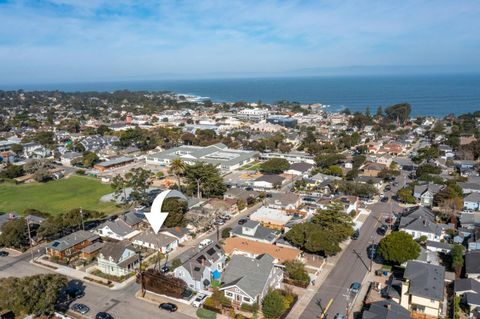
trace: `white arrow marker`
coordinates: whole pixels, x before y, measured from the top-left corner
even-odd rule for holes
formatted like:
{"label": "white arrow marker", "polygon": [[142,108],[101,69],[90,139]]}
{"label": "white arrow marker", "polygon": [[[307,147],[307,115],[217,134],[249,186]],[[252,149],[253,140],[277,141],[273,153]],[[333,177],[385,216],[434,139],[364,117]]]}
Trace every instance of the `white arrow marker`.
{"label": "white arrow marker", "polygon": [[168,213],[154,213],[150,212],[152,213],[146,213],[144,214],[151,226],[155,233],[156,234],[158,233],[166,219],[168,215]]}

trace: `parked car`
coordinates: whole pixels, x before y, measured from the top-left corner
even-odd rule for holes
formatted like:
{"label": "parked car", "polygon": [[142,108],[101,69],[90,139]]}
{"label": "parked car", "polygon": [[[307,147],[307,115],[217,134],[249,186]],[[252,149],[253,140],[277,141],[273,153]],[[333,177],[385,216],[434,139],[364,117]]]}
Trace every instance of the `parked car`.
{"label": "parked car", "polygon": [[98,319],[114,319],[113,316],[106,312],[100,312],[98,313],[97,313],[95,318]]}
{"label": "parked car", "polygon": [[170,271],[170,268],[168,266],[164,265],[165,266],[161,267],[161,272],[166,273]]}
{"label": "parked car", "polygon": [[215,221],[215,225],[216,225],[220,226],[225,224],[225,221],[223,219],[219,218]]}
{"label": "parked car", "polygon": [[373,244],[367,247],[367,255],[369,259],[373,260],[375,259],[377,255],[377,250],[378,246],[377,244]]}
{"label": "parked car", "polygon": [[204,294],[198,294],[195,299],[192,303],[192,306],[197,308],[201,306],[206,299],[207,296]]}
{"label": "parked car", "polygon": [[74,287],[72,288],[67,288],[66,291],[67,296],[69,300],[78,299],[84,297],[85,294],[83,290]]}
{"label": "parked car", "polygon": [[238,220],[238,224],[241,225],[245,224],[248,220],[249,219],[243,218],[242,218]]}
{"label": "parked car", "polygon": [[198,247],[200,250],[213,243],[213,241],[212,240],[207,238],[207,239],[202,240],[198,246]]}
{"label": "parked car", "polygon": [[90,308],[87,306],[86,305],[77,303],[72,306],[72,310],[76,312],[81,314],[85,314],[89,312]]}
{"label": "parked car", "polygon": [[163,310],[169,311],[170,312],[174,312],[178,310],[176,309],[178,309],[176,305],[172,303],[163,303],[159,305],[159,308]]}
{"label": "parked car", "polygon": [[338,313],[334,316],[334,319],[346,319],[346,316],[342,314]]}
{"label": "parked car", "polygon": [[352,240],[357,240],[359,238],[360,234],[359,228],[358,230],[357,228],[351,237]]}
{"label": "parked car", "polygon": [[390,191],[391,190],[391,186],[389,185],[387,185],[384,189],[384,191]]}
{"label": "parked car", "polygon": [[0,251],[0,257],[7,257],[9,254],[7,251]]}
{"label": "parked car", "polygon": [[389,198],[386,196],[385,196],[381,198],[381,202],[385,203],[386,201],[387,203]]}
{"label": "parked car", "polygon": [[384,236],[386,233],[388,229],[388,226],[384,224],[380,225],[377,229],[377,234],[382,235],[380,236]]}
{"label": "parked car", "polygon": [[350,287],[350,291],[352,294],[356,294],[360,291],[361,285],[359,282],[353,282]]}

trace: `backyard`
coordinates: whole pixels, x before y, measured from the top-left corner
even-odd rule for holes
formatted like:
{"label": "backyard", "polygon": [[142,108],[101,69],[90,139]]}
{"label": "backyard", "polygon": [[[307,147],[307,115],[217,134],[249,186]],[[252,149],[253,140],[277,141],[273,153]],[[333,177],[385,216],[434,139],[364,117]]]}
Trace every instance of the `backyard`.
{"label": "backyard", "polygon": [[100,202],[100,198],[104,195],[112,192],[110,185],[103,184],[94,178],[79,176],[73,176],[71,177],[44,183],[31,183],[18,185],[6,183],[0,184],[0,211],[5,212],[16,212],[22,214],[24,210],[30,208],[54,214],[59,214],[75,208],[81,208],[100,211],[108,214],[121,210],[112,203],[108,203]]}

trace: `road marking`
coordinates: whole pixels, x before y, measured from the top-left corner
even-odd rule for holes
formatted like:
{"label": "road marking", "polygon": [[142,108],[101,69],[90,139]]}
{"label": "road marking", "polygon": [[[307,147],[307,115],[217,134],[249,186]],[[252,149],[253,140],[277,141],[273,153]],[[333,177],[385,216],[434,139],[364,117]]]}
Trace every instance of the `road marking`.
{"label": "road marking", "polygon": [[328,310],[333,302],[333,298],[331,298],[328,303],[326,307],[320,316],[320,319],[326,318],[325,317],[325,316]]}

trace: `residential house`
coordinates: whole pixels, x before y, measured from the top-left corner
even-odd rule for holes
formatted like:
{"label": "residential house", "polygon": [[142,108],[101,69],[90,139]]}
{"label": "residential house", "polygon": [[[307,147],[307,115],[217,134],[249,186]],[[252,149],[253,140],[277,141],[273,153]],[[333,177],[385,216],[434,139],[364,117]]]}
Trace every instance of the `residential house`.
{"label": "residential house", "polygon": [[128,225],[122,218],[118,218],[113,221],[108,220],[100,225],[95,229],[95,233],[102,237],[107,237],[116,240],[123,240],[130,239],[134,237],[140,233],[140,231],[133,228]]}
{"label": "residential house", "polygon": [[296,163],[300,163],[302,162],[310,164],[315,164],[314,157],[304,152],[291,152],[287,153],[275,152],[263,152],[265,153],[260,153],[260,158],[263,159],[280,158],[285,159],[291,164]]}
{"label": "residential house", "polygon": [[283,271],[274,264],[274,258],[266,253],[255,258],[238,255],[232,256],[231,260],[226,269],[223,275],[222,281],[222,285],[220,289],[228,299],[232,300],[234,305],[238,305],[245,304],[252,305],[256,303],[260,304],[264,297],[270,289],[280,289],[283,278]]}
{"label": "residential house", "polygon": [[465,274],[467,278],[470,278],[475,279],[480,281],[480,251],[473,251],[465,253]]}
{"label": "residential house", "polygon": [[401,306],[412,312],[412,315],[427,315],[436,318],[441,316],[444,298],[444,293],[445,267],[434,265],[417,261],[408,261],[404,274],[404,278],[401,289],[400,302]]}
{"label": "residential house", "polygon": [[129,241],[122,241],[118,242],[106,242],[98,254],[97,259],[98,265],[98,269],[102,272],[106,274],[120,277],[125,276],[132,272],[139,267],[140,263],[139,256]]}
{"label": "residential house", "polygon": [[207,290],[211,285],[213,278],[218,277],[225,267],[225,255],[223,249],[215,243],[212,243],[188,259],[180,266],[174,269],[174,276],[185,281],[190,289],[200,292]]}
{"label": "residential house", "polygon": [[209,200],[203,205],[203,209],[204,208],[210,211],[210,212],[213,216],[224,215],[234,215],[238,213],[238,210],[237,201],[233,199],[222,199],[214,198]]}
{"label": "residential house", "polygon": [[178,239],[172,236],[161,233],[156,234],[151,231],[145,231],[140,234],[132,239],[132,243],[137,246],[155,250],[160,252],[164,254],[168,253],[174,250],[178,247]]}
{"label": "residential house", "polygon": [[258,256],[264,254],[268,254],[275,258],[275,263],[281,264],[289,260],[295,260],[300,258],[302,252],[298,249],[293,247],[279,246],[272,244],[256,241],[251,240],[239,237],[231,237],[224,240],[223,248],[224,248],[226,254],[230,256],[237,255],[244,255],[248,257],[254,258]]}
{"label": "residential house", "polygon": [[470,235],[467,240],[467,250],[470,251],[480,251],[480,227],[477,227],[471,231]]}
{"label": "residential house", "polygon": [[314,165],[309,163],[301,162],[297,163],[295,163],[291,164],[289,169],[284,173],[297,176],[302,176],[307,177],[309,172],[310,172]]}
{"label": "residential house", "polygon": [[265,201],[266,206],[270,208],[284,210],[289,211],[293,210],[297,210],[301,204],[301,197],[295,193],[289,192],[291,193],[275,193],[269,194]]}
{"label": "residential house", "polygon": [[80,254],[82,249],[86,247],[91,245],[100,240],[100,237],[94,233],[82,230],[79,230],[64,237],[53,241],[49,243],[46,247],[46,252],[49,256],[61,259],[74,257]]}
{"label": "residential house", "polygon": [[230,188],[229,190],[228,188],[224,195],[224,199],[229,199],[242,200],[246,203],[249,199],[250,198],[256,198],[259,196],[260,192],[254,191],[248,191],[242,188]]}
{"label": "residential house", "polygon": [[480,212],[478,211],[462,211],[460,217],[460,222],[462,226],[462,227],[466,228],[471,229],[475,228],[476,226],[480,226]]}
{"label": "residential house", "polygon": [[480,207],[480,193],[475,192],[467,195],[464,199],[464,209],[470,211],[478,211]]}
{"label": "residential house", "polygon": [[459,182],[458,184],[462,190],[463,194],[466,195],[472,193],[480,193],[480,183],[472,182]]}
{"label": "residential house", "polygon": [[171,227],[173,228],[168,228],[161,231],[160,233],[175,237],[178,241],[179,244],[182,244],[192,239],[190,232],[187,228],[183,227]]}
{"label": "residential house", "polygon": [[64,154],[63,154],[60,159],[63,166],[71,167],[75,164],[79,162],[80,162],[83,157],[83,154],[78,152],[68,152]]}
{"label": "residential house", "polygon": [[453,228],[453,225],[437,224],[435,220],[435,216],[431,210],[427,208],[421,206],[416,208],[415,208],[403,215],[400,219],[399,230],[409,233],[415,240],[419,239],[424,236],[431,241],[441,241],[444,237],[446,229]]}
{"label": "residential house", "polygon": [[273,244],[280,234],[280,232],[262,226],[259,222],[248,220],[245,224],[234,227],[230,232],[231,236],[243,238],[248,239],[254,241],[263,242]]}
{"label": "residential house", "polygon": [[390,299],[386,299],[384,300],[376,301],[366,305],[367,309],[363,311],[361,319],[411,319],[410,312],[401,306],[396,302]]}
{"label": "residential house", "polygon": [[103,242],[94,242],[92,244],[81,249],[80,254],[80,258],[84,259],[85,260],[91,260],[96,257],[102,248],[103,248],[104,244]]}
{"label": "residential house", "polygon": [[427,242],[426,240],[426,249],[433,252],[439,252],[447,254],[450,253],[451,249],[451,245],[450,244],[446,242],[432,241],[428,240]]}
{"label": "residential house", "polygon": [[279,175],[271,174],[266,174],[268,175],[263,175],[257,178],[253,181],[253,187],[259,189],[272,189],[281,187],[285,179],[285,178]]}
{"label": "residential house", "polygon": [[101,172],[103,172],[107,170],[113,169],[125,166],[134,162],[135,160],[134,158],[122,156],[103,162],[102,162],[95,164],[93,168]]}
{"label": "residential house", "polygon": [[368,163],[364,164],[360,171],[361,171],[361,175],[366,176],[373,177],[377,177],[379,173],[383,170],[387,168],[387,166],[386,165],[372,162],[366,162]]}
{"label": "residential house", "polygon": [[277,209],[270,208],[263,206],[256,211],[250,215],[250,220],[260,222],[263,226],[277,230],[282,230],[288,222],[293,216],[287,215],[284,211]]}
{"label": "residential house", "polygon": [[454,283],[454,289],[455,295],[461,297],[461,303],[467,305],[469,312],[469,318],[478,318],[478,314],[480,313],[480,281],[475,280],[471,278],[464,278],[460,279],[456,279]]}
{"label": "residential house", "polygon": [[339,196],[334,198],[333,201],[334,202],[338,203],[344,207],[344,209],[345,213],[349,214],[353,211],[356,211],[358,214],[359,204],[360,202],[358,196],[344,195],[343,196]]}
{"label": "residential house", "polygon": [[434,204],[433,203],[434,196],[445,186],[437,184],[429,183],[428,184],[418,185],[417,184],[414,188],[413,196],[419,201],[420,201],[420,205],[426,207],[430,207]]}

